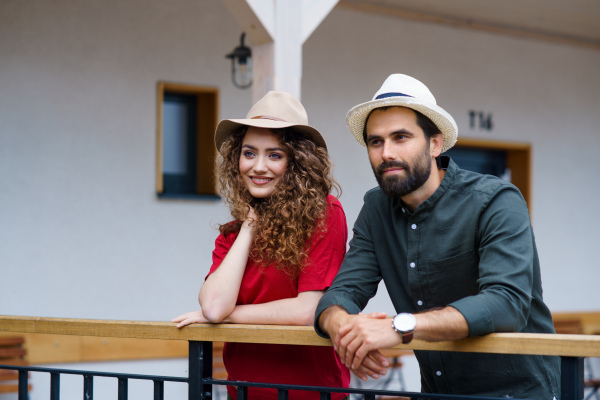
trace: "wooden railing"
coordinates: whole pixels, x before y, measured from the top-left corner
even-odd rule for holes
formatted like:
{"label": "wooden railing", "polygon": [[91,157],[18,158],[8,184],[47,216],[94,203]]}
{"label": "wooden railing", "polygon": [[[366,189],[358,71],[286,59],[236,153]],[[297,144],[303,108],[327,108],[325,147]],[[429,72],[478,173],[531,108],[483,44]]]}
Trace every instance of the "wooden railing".
{"label": "wooden railing", "polygon": [[[205,375],[210,369],[202,352],[209,348],[197,343],[224,342],[331,346],[331,342],[316,335],[312,327],[281,326],[269,325],[245,325],[225,324],[219,325],[199,324],[177,329],[173,323],[156,322],[95,320],[8,316],[0,316],[0,331],[18,333],[32,333],[108,337],[171,340],[185,340],[190,342],[190,398],[210,398],[210,375]],[[583,357],[600,357],[600,336],[568,334],[554,335],[550,334],[496,333],[485,336],[454,341],[431,343],[414,339],[409,345],[396,346],[403,349],[508,354],[552,355],[562,357],[562,400],[580,400],[583,395]]]}

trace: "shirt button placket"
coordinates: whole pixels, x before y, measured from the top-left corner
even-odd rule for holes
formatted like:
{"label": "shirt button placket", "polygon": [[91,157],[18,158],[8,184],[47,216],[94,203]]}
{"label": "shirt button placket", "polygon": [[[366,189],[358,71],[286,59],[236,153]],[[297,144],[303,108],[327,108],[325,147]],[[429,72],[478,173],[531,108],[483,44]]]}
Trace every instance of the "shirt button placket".
{"label": "shirt button placket", "polygon": [[[410,226],[412,230],[416,233],[417,225],[418,224],[412,223]],[[416,267],[416,263],[415,262],[411,262],[409,265],[411,269],[414,269]],[[416,304],[420,307],[422,307],[424,303],[423,302],[422,300],[418,300]]]}
{"label": "shirt button placket", "polygon": [[425,310],[425,294],[423,290],[422,283],[425,278],[417,266],[418,266],[421,246],[419,244],[421,227],[419,215],[412,215],[406,210],[407,219],[406,224],[403,228],[407,239],[407,249],[404,267],[407,271],[408,280],[410,288],[410,295],[412,302],[412,307],[416,312]]}

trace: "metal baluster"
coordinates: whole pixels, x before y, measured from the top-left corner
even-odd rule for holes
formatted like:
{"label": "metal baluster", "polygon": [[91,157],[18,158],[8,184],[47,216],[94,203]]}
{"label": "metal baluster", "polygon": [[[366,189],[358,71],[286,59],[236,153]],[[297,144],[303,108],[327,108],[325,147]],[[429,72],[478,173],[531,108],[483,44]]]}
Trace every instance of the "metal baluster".
{"label": "metal baluster", "polygon": [[201,341],[189,341],[189,357],[188,400],[212,400],[212,384],[204,384],[204,378],[212,378],[212,342]]}
{"label": "metal baluster", "polygon": [[331,393],[327,392],[320,392],[320,400],[331,400]]}
{"label": "metal baluster", "polygon": [[18,399],[21,400],[27,400],[28,398],[28,371],[21,371],[23,370],[19,371],[18,384]]}
{"label": "metal baluster", "polygon": [[364,399],[367,400],[375,400],[375,395],[373,394],[365,394],[365,395]]}
{"label": "metal baluster", "polygon": [[278,389],[278,400],[288,400],[289,395],[288,390],[280,389]]}
{"label": "metal baluster", "polygon": [[246,387],[237,387],[237,399],[240,400],[246,400],[248,397],[248,388]]}
{"label": "metal baluster", "polygon": [[60,398],[60,374],[58,373],[51,373],[50,392],[50,400],[59,400]]}
{"label": "metal baluster", "polygon": [[93,400],[93,376],[91,375],[84,375],[84,400]]}
{"label": "metal baluster", "polygon": [[583,399],[584,366],[583,357],[561,357],[561,400],[579,400]]}
{"label": "metal baluster", "polygon": [[118,381],[118,400],[127,400],[128,398],[128,380],[125,378],[119,378]]}
{"label": "metal baluster", "polygon": [[156,381],[155,379],[154,384],[154,400],[164,400],[164,381]]}

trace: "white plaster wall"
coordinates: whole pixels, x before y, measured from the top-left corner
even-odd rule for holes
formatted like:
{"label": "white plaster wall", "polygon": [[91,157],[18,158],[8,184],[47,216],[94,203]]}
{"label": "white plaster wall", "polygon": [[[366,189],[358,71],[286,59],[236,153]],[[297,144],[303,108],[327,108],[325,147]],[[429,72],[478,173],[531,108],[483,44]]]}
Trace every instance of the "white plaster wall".
{"label": "white plaster wall", "polygon": [[[209,265],[216,231],[210,225],[227,220],[227,211],[216,202],[157,200],[154,193],[156,81],[163,80],[219,87],[221,117],[243,117],[250,106],[250,91],[239,91],[230,84],[228,61],[223,58],[238,43],[240,30],[221,2],[189,0],[140,0],[91,2],[26,0],[0,1],[0,268],[1,274],[0,314],[109,319],[164,320],[197,307],[196,294]],[[302,94],[311,124],[324,132],[335,166],[335,173],[344,190],[342,200],[350,228],[360,209],[364,192],[375,185],[364,149],[349,135],[343,118],[350,107],[370,99],[389,73],[399,72],[411,74],[428,84],[439,103],[457,119],[460,136],[533,143],[533,214],[547,302],[552,310],[590,310],[600,308],[596,286],[599,279],[595,246],[600,239],[597,183],[599,168],[593,157],[600,143],[600,105],[598,101],[600,52],[516,39],[335,9],[304,45]],[[471,108],[493,113],[495,126],[491,133],[468,130],[468,112]],[[384,288],[367,308],[393,312]],[[160,362],[151,373],[180,375],[179,367]],[[418,390],[415,364],[406,371],[411,390]],[[34,380],[32,399],[48,397]],[[114,364],[101,364],[107,369],[123,368]]]}

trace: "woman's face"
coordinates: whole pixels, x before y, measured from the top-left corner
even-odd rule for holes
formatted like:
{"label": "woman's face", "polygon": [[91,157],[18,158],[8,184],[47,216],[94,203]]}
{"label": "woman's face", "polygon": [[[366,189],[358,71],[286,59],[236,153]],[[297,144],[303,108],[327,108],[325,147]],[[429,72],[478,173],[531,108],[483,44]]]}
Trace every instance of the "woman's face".
{"label": "woman's face", "polygon": [[243,139],[241,153],[239,161],[239,170],[245,184],[252,196],[256,198],[267,198],[273,194],[279,182],[287,167],[288,161],[288,157],[286,152],[280,143],[278,137],[269,129],[263,128],[249,127]]}

